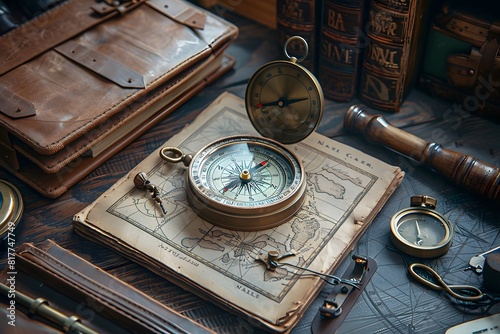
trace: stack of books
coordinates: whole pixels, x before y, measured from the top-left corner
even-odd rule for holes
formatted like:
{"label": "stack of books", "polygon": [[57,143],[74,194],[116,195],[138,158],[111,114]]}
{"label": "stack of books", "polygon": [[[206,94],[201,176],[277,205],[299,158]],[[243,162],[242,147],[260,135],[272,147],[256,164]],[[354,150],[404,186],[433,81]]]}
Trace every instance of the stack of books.
{"label": "stack of books", "polygon": [[296,34],[303,37],[310,43],[310,63],[303,64],[318,76],[326,97],[335,101],[346,102],[358,96],[363,102],[372,107],[387,111],[399,111],[402,103],[414,85],[421,55],[421,46],[427,25],[428,9],[428,1],[352,0],[328,0],[324,1],[306,0],[289,1],[277,0],[277,29],[285,36]]}

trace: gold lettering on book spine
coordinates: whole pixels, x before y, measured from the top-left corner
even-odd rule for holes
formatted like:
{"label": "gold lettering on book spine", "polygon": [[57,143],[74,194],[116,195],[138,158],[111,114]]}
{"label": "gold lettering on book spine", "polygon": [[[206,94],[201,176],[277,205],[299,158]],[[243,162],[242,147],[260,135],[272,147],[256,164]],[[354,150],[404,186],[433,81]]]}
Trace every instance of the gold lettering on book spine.
{"label": "gold lettering on book spine", "polygon": [[346,30],[344,19],[342,14],[335,11],[328,7],[328,11],[327,15],[328,15],[327,25],[331,28],[335,30],[345,32]]}
{"label": "gold lettering on book spine", "polygon": [[302,19],[303,17],[303,11],[300,7],[298,2],[296,1],[286,0],[281,9],[283,16],[298,19]]}
{"label": "gold lettering on book spine", "polygon": [[370,10],[370,23],[371,29],[374,33],[391,37],[397,36],[397,31],[398,25],[393,19],[389,12],[383,11]]}
{"label": "gold lettering on book spine", "polygon": [[321,46],[322,48],[321,53],[329,59],[334,62],[350,65],[353,63],[353,49],[346,46],[346,44],[342,45],[331,43],[328,39],[324,39]]}
{"label": "gold lettering on book spine", "polygon": [[389,89],[384,81],[381,80],[375,76],[368,74],[366,74],[363,87],[362,85],[362,91],[368,96],[374,97],[379,100],[384,101],[390,101],[390,96]]}
{"label": "gold lettering on book spine", "polygon": [[399,65],[400,67],[400,63],[395,61],[397,52],[393,50],[381,47],[380,44],[370,44],[367,49],[369,58],[381,66],[385,68],[399,70]]}

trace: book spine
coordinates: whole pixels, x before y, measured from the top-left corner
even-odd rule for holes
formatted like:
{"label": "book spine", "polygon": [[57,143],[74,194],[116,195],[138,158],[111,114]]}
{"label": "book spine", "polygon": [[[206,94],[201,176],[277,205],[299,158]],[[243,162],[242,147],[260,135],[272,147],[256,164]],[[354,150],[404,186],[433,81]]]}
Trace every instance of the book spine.
{"label": "book spine", "polygon": [[318,80],[322,86],[325,97],[336,101],[343,102],[352,100],[356,93],[361,63],[362,55],[361,49],[362,27],[365,17],[365,0],[352,1],[344,0],[325,0],[323,3],[319,53]]}
{"label": "book spine", "polygon": [[[313,73],[316,73],[317,61],[318,24],[320,11],[319,0],[276,0],[276,7],[277,22],[276,23],[279,43],[282,45],[292,36],[299,36],[304,38],[308,44],[308,51],[307,56],[300,64]],[[293,42],[288,45],[288,52],[290,56],[294,56],[300,59],[305,53],[304,46],[299,42]]]}
{"label": "book spine", "polygon": [[202,1],[214,1],[219,6],[218,10],[220,16],[220,11],[229,10],[254,21],[267,26],[273,29],[276,29],[276,0],[205,0],[199,0]]}
{"label": "book spine", "polygon": [[427,4],[427,0],[370,0],[368,20],[365,31],[367,36],[368,44],[364,52],[360,83],[360,98],[367,104],[376,108],[388,111],[399,111],[402,104],[415,82],[421,49],[422,36],[426,22],[425,15]]}

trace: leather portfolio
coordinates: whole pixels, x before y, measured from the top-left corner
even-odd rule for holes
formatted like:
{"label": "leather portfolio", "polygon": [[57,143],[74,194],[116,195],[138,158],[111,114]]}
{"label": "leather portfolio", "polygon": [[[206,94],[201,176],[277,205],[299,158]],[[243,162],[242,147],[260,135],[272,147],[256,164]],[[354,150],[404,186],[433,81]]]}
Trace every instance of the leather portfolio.
{"label": "leather portfolio", "polygon": [[0,297],[1,311],[3,319],[0,323],[0,332],[5,333],[111,333],[192,333],[209,334],[214,332],[175,311],[71,252],[63,248],[50,239],[39,245],[25,243],[16,249],[15,265],[8,266],[0,273],[0,282],[2,286]]}
{"label": "leather portfolio", "polygon": [[124,0],[118,1],[68,0],[10,31],[0,37],[0,164],[43,195],[53,198],[60,196],[69,188],[223,73],[232,67],[234,60],[223,52],[238,35],[237,27],[210,12],[180,0]]}

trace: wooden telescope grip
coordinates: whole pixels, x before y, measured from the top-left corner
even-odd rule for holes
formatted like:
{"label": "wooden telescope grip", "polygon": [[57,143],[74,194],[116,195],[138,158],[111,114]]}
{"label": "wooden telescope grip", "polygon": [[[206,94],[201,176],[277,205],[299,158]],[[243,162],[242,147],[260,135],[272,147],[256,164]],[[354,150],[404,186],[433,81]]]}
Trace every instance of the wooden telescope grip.
{"label": "wooden telescope grip", "polygon": [[487,163],[483,162],[472,156],[446,149],[435,143],[430,142],[391,125],[382,115],[368,115],[360,106],[354,105],[348,109],[344,119],[344,128],[348,130],[358,130],[370,142],[383,145],[434,170],[449,179],[458,186],[489,199],[496,201],[500,200],[500,169]]}

